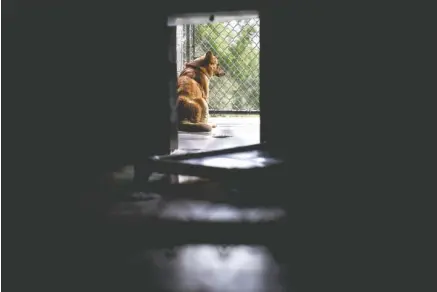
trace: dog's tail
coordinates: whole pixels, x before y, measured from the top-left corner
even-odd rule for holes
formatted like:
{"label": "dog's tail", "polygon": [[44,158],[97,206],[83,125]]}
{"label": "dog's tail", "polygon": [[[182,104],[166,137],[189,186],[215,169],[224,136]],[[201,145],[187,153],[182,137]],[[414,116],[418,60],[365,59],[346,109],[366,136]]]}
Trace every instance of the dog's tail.
{"label": "dog's tail", "polygon": [[181,131],[192,132],[211,132],[212,130],[212,126],[208,124],[204,123],[194,123],[186,121],[183,121],[179,123],[179,127],[177,128]]}

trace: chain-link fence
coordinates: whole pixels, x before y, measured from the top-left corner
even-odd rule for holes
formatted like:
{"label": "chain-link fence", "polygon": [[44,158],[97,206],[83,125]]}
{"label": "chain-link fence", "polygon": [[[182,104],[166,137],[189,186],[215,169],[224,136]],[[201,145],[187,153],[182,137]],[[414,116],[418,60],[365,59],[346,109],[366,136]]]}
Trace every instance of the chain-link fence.
{"label": "chain-link fence", "polygon": [[210,49],[219,59],[220,64],[227,74],[219,78],[212,78],[210,85],[210,98],[209,103],[211,112],[235,112],[239,113],[246,112],[259,112],[259,97],[260,93],[259,80],[259,57],[260,51],[259,18],[252,19],[217,23],[177,26],[178,75],[182,69],[185,63],[204,54]]}

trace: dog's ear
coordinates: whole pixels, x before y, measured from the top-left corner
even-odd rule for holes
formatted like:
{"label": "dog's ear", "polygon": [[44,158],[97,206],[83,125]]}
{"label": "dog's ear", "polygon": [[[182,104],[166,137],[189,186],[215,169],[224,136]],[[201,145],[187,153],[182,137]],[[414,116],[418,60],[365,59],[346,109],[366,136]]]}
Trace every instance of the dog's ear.
{"label": "dog's ear", "polygon": [[208,51],[205,56],[205,60],[207,63],[211,63],[213,55],[211,51]]}

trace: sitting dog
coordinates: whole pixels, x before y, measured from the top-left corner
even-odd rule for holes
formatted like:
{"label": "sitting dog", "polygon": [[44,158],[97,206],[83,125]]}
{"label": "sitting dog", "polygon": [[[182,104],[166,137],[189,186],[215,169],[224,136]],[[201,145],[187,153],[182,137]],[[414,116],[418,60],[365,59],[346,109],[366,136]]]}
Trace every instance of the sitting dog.
{"label": "sitting dog", "polygon": [[208,101],[209,95],[209,85],[210,79],[214,76],[222,77],[225,73],[219,64],[217,57],[213,55],[210,50],[206,54],[186,64],[184,69],[180,74],[178,78],[177,91],[177,106],[179,130],[190,132],[210,132],[215,125],[208,123],[209,113]]}

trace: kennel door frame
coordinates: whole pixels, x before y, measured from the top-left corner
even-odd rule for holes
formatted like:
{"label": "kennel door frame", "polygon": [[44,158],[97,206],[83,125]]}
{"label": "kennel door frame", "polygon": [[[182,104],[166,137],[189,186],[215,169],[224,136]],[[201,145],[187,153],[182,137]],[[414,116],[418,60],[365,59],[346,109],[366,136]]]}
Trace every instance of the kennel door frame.
{"label": "kennel door frame", "polygon": [[[171,27],[171,39],[169,43],[169,53],[170,63],[172,63],[172,67],[176,68],[174,72],[177,72],[177,54],[176,50],[177,40],[176,26],[180,25],[203,24],[207,23],[226,22],[234,20],[242,20],[254,18],[258,18],[261,24],[261,12],[254,10],[235,10],[237,11],[213,12],[209,12],[182,13],[169,15],[167,19],[167,24],[170,29]],[[170,138],[171,152],[178,148],[178,127],[177,122],[173,118],[177,117],[177,113],[175,105],[177,97],[175,87],[173,88],[174,83],[176,87],[177,75],[171,73],[169,85],[170,83],[171,122],[171,136]],[[260,93],[260,143],[266,142],[265,135],[263,129],[263,121],[262,98]],[[260,50],[260,88],[262,88],[261,68],[263,61],[262,54]],[[262,47],[262,39],[260,36],[260,44]]]}
{"label": "kennel door frame", "polygon": [[168,26],[169,35],[168,50],[169,72],[168,70],[169,90],[170,118],[170,153],[178,149],[178,126],[177,111],[176,107],[177,103],[177,94],[176,90],[177,82],[177,52],[176,48],[177,34],[177,30],[176,26]]}
{"label": "kennel door frame", "polygon": [[200,24],[222,22],[227,22],[235,20],[242,20],[254,18],[259,18],[259,14],[257,11],[250,10],[246,11],[236,11],[222,12],[200,13],[189,13],[169,15],[167,25],[173,27],[180,25],[185,25]]}

